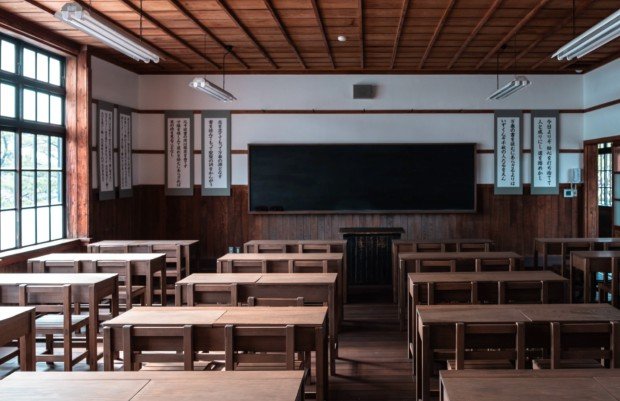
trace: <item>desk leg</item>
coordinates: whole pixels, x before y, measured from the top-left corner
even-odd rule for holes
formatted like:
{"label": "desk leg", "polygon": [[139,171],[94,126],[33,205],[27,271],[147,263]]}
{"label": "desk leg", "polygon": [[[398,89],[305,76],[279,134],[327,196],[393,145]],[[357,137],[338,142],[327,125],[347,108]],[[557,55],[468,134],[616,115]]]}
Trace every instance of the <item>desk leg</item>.
{"label": "desk leg", "polygon": [[35,316],[34,311],[29,314],[28,331],[24,336],[20,337],[19,342],[19,351],[20,359],[19,357],[20,369],[22,371],[36,371],[36,339]]}
{"label": "desk leg", "polygon": [[542,266],[543,270],[547,270],[548,266],[548,258],[547,245],[545,244],[543,244],[543,264]]}
{"label": "desk leg", "polygon": [[[89,325],[88,330],[89,334],[88,343],[88,360],[91,371],[97,371],[97,361],[98,357],[97,342],[98,327],[99,321],[99,298],[94,295],[94,286],[91,286],[90,290],[89,305]],[[116,293],[116,303],[118,308],[118,283],[115,282],[113,293]]]}
{"label": "desk leg", "polygon": [[430,329],[428,325],[422,326],[421,350],[421,366],[419,366],[417,371],[420,372],[421,379],[422,393],[422,401],[430,401],[430,378],[431,372],[433,368],[432,363],[432,359],[430,345]]}
{"label": "desk leg", "polygon": [[323,401],[327,399],[328,383],[327,375],[326,373],[328,368],[327,357],[327,351],[326,340],[327,338],[324,326],[315,329],[316,367],[316,401]]}
{"label": "desk leg", "polygon": [[112,346],[111,327],[104,327],[103,332],[104,357],[104,371],[114,371],[113,364],[113,356],[115,353]]}
{"label": "desk leg", "polygon": [[421,367],[421,341],[420,334],[417,330],[414,334],[415,340],[415,348],[412,373],[415,375],[415,401],[418,401],[422,395],[422,390]]}
{"label": "desk leg", "polygon": [[330,286],[328,293],[329,300],[328,301],[329,325],[330,353],[330,369],[331,375],[335,375],[336,367],[336,360],[338,357],[338,344],[337,340],[338,336],[337,314],[337,310],[334,291],[334,287]]}
{"label": "desk leg", "polygon": [[571,265],[569,269],[569,303],[573,303],[574,295],[574,270],[571,262]]}
{"label": "desk leg", "polygon": [[584,303],[590,303],[591,301],[591,284],[592,286],[591,279],[591,272],[592,274],[590,267],[587,265],[584,272],[583,293]]}
{"label": "desk leg", "polygon": [[191,252],[190,251],[190,246],[187,245],[183,247],[184,258],[185,260],[185,275],[186,277],[190,275],[191,274],[190,259]]}
{"label": "desk leg", "polygon": [[534,270],[538,270],[539,264],[539,259],[538,261],[539,254],[538,247],[536,243],[534,245],[533,264]]}
{"label": "desk leg", "polygon": [[398,311],[400,326],[401,331],[405,329],[405,318],[404,303],[403,288],[403,284],[406,280],[406,261],[401,260],[399,264],[398,285],[397,283],[398,289],[397,288],[398,296]]}
{"label": "desk leg", "polygon": [[[618,288],[619,284],[618,277],[619,270],[618,268],[617,259],[616,258],[612,258],[612,276],[610,286],[611,284],[612,302],[612,306],[617,307],[618,307]],[[603,273],[606,274],[608,273]]]}
{"label": "desk leg", "polygon": [[[154,279],[153,275],[154,271],[152,270],[146,275],[145,280],[145,305],[148,306],[152,306],[153,304],[154,290]],[[165,266],[164,269],[165,271]]]}
{"label": "desk leg", "polygon": [[161,303],[162,307],[167,305],[167,292],[166,294],[167,289],[166,268],[166,266],[164,262],[164,267],[161,271],[161,280],[160,284],[161,290]]}

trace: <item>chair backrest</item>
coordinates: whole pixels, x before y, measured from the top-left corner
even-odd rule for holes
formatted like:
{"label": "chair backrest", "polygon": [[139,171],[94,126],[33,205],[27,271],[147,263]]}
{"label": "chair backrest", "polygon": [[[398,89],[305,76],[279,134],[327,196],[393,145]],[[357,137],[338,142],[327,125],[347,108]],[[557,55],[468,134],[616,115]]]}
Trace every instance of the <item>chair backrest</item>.
{"label": "chair backrest", "polygon": [[416,242],[415,244],[414,242],[414,252],[445,252],[445,244],[440,242],[435,243],[425,242],[419,242],[421,243]]}
{"label": "chair backrest", "polygon": [[286,245],[284,244],[267,244],[259,243],[254,246],[255,253],[286,253]]}
{"label": "chair backrest", "polygon": [[95,253],[129,253],[129,246],[127,245],[115,244],[107,244],[109,245],[102,244],[104,245],[93,246],[89,248]]}
{"label": "chair backrest", "polygon": [[591,359],[600,360],[608,364],[613,368],[619,368],[620,346],[620,322],[588,323],[567,323],[551,322],[551,369],[561,368],[562,360],[571,359]]}
{"label": "chair backrest", "polygon": [[[519,322],[517,323],[503,324],[474,324],[456,323],[456,369],[465,369],[465,360],[509,360],[514,361],[515,368],[519,369],[523,369],[525,364],[525,332],[523,323]],[[501,342],[505,344],[511,344],[505,348],[499,350],[496,345]]]}
{"label": "chair backrest", "polygon": [[328,273],[328,261],[326,260],[306,261],[308,260],[289,260],[288,265],[288,269],[289,273],[324,273]]}
{"label": "chair backrest", "polygon": [[291,325],[276,327],[242,327],[231,325],[225,325],[225,331],[226,335],[225,340],[225,367],[227,371],[235,370],[238,363],[252,363],[255,369],[257,364],[268,364],[266,370],[272,369],[272,365],[276,363],[284,365],[287,370],[291,370],[295,369],[295,326]]}
{"label": "chair backrest", "polygon": [[182,256],[181,245],[175,244],[154,244],[147,247],[150,251],[149,253],[161,253],[165,254],[166,262],[169,263],[175,263],[180,262]]}
{"label": "chair backrest", "polygon": [[330,253],[331,251],[331,246],[328,244],[307,244],[301,243],[299,244],[298,245],[298,252],[301,253]]}
{"label": "chair backrest", "polygon": [[457,252],[481,252],[488,251],[490,250],[490,246],[488,243],[484,242],[460,242],[458,243],[457,244]]}
{"label": "chair backrest", "polygon": [[197,284],[191,283],[186,286],[187,306],[214,305],[218,305],[237,306],[238,302],[238,291],[236,283],[228,284]]}
{"label": "chair backrest", "polygon": [[231,272],[236,273],[267,273],[267,260],[232,260],[230,263],[231,268]]}
{"label": "chair backrest", "polygon": [[588,251],[594,249],[593,243],[575,242],[566,242],[562,244],[561,251],[565,258],[570,258],[570,252],[577,251]]}
{"label": "chair backrest", "polygon": [[475,264],[475,269],[477,272],[488,271],[503,271],[516,270],[516,266],[511,266],[511,262],[509,258],[500,258],[496,259],[476,259]]}
{"label": "chair backrest", "polygon": [[447,283],[438,282],[438,283],[430,282],[426,284],[427,297],[426,302],[429,305],[451,303],[461,303],[478,304],[478,287],[477,282]]}
{"label": "chair backrest", "polygon": [[195,355],[193,329],[192,325],[158,327],[125,325],[122,329],[122,344],[124,370],[129,371],[134,370],[137,364],[145,362],[160,362],[164,363],[183,362],[184,366],[184,370],[193,370]]}
{"label": "chair backrest", "polygon": [[96,273],[114,273],[118,274],[119,280],[126,283],[131,280],[131,276],[135,274],[134,270],[130,261],[116,260],[105,260],[97,260],[92,262],[93,270]]}
{"label": "chair backrest", "polygon": [[498,297],[497,304],[518,303],[538,303],[545,304],[549,303],[549,283],[545,281],[536,281],[532,282],[498,282]]}
{"label": "chair backrest", "polygon": [[63,315],[63,326],[69,331],[71,326],[72,304],[72,290],[70,284],[58,285],[29,285],[23,284],[19,286],[19,306],[34,306],[37,314],[44,314],[59,313]]}
{"label": "chair backrest", "polygon": [[265,306],[276,307],[299,306],[304,306],[304,297],[290,298],[270,298],[252,297],[253,296],[247,298],[247,306]]}
{"label": "chair backrest", "polygon": [[64,261],[58,260],[52,261],[48,261],[38,262],[33,262],[33,273],[82,273],[83,271],[81,262],[79,261],[68,260]]}
{"label": "chair backrest", "polygon": [[620,249],[620,241],[611,241],[613,242],[604,243],[603,246],[604,250],[617,251],[619,251]]}
{"label": "chair backrest", "polygon": [[419,272],[439,272],[443,271],[448,272],[456,272],[456,260],[420,260],[419,265]]}

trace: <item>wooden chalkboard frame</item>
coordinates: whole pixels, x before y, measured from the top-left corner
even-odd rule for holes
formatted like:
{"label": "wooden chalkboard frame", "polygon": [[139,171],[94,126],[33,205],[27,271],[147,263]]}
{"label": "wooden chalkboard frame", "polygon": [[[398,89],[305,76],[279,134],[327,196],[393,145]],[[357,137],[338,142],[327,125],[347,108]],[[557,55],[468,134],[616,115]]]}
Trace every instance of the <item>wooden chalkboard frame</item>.
{"label": "wooden chalkboard frame", "polygon": [[[478,212],[477,174],[478,162],[477,158],[478,148],[477,143],[467,142],[459,142],[441,143],[437,142],[427,143],[406,143],[401,142],[397,143],[252,143],[248,144],[248,191],[247,210],[250,215],[302,215],[306,214],[313,215],[331,215],[354,214],[474,214]],[[474,170],[473,191],[474,196],[472,209],[421,210],[306,210],[284,211],[259,211],[251,210],[250,202],[251,196],[251,166],[250,159],[252,147],[267,146],[336,146],[338,145],[375,145],[379,146],[386,145],[448,145],[472,145]]]}

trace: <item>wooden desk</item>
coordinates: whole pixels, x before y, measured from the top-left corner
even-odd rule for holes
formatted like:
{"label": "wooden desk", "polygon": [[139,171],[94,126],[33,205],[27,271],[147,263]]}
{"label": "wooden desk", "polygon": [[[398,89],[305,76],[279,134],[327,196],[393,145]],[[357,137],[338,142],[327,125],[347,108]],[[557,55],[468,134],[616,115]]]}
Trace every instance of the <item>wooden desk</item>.
{"label": "wooden desk", "polygon": [[219,351],[225,351],[225,334],[224,330],[226,325],[247,326],[275,326],[296,325],[295,352],[316,351],[316,379],[317,401],[326,399],[328,386],[327,373],[328,368],[327,353],[327,307],[285,307],[279,308],[267,307],[134,307],[129,311],[111,320],[104,322],[104,367],[107,372],[113,369],[113,355],[123,349],[122,332],[123,326],[130,325],[164,327],[169,326],[194,325],[194,343],[197,348]]}
{"label": "wooden desk", "polygon": [[330,362],[331,374],[335,373],[335,360],[338,356],[338,334],[342,317],[342,304],[341,299],[338,295],[337,278],[337,273],[220,273],[197,273],[190,276],[176,283],[176,305],[180,306],[186,303],[186,296],[185,287],[189,284],[237,284],[238,298],[242,303],[249,297],[280,298],[289,298],[304,297],[304,302],[319,303],[326,303],[328,307],[330,350]]}
{"label": "wooden desk", "polygon": [[37,399],[47,399],[71,401],[82,401],[86,399],[104,401],[134,401],[138,400],[165,401],[172,399],[179,401],[187,401],[201,399],[224,401],[303,401],[303,371],[275,371],[269,372],[247,371],[212,372],[172,372],[138,371],[131,372],[48,372],[14,373],[0,381],[0,394],[5,400],[26,401]]}
{"label": "wooden desk", "polygon": [[89,328],[88,360],[91,370],[96,370],[98,357],[97,348],[97,336],[99,324],[99,305],[106,297],[111,296],[112,316],[118,316],[118,275],[103,273],[96,274],[86,273],[74,273],[68,274],[58,273],[54,274],[40,273],[5,273],[0,275],[0,304],[14,304],[18,302],[18,286],[22,284],[31,285],[58,285],[71,284],[73,301],[82,304],[88,304]]}
{"label": "wooden desk", "polygon": [[446,401],[519,401],[526,400],[597,401],[620,401],[620,372],[616,369],[566,369],[544,370],[469,370],[440,371],[440,399]]}
{"label": "wooden desk", "polygon": [[165,283],[166,271],[165,254],[152,253],[53,253],[28,260],[28,271],[37,273],[50,272],[53,268],[53,272],[64,273],[68,273],[72,271],[60,268],[50,267],[44,268],[44,263],[50,261],[65,261],[80,262],[84,272],[89,273],[95,272],[95,261],[106,261],[131,262],[133,268],[136,276],[143,276],[145,281],[145,301],[146,305],[152,305],[155,293],[154,278],[157,272],[162,276],[160,288],[164,296],[161,297],[162,304],[166,306],[166,287]]}
{"label": "wooden desk", "polygon": [[618,262],[620,259],[620,251],[575,251],[571,253],[570,278],[570,301],[573,302],[574,290],[574,282],[578,269],[583,275],[583,297],[585,303],[592,302],[592,274],[600,272],[605,273],[612,273],[611,287],[612,297],[612,305],[618,306],[618,297],[619,293],[618,288]]}
{"label": "wooden desk", "polygon": [[561,255],[562,259],[562,268],[564,268],[564,261],[568,255],[565,255],[563,251],[566,244],[580,244],[589,245],[591,251],[596,249],[594,248],[606,249],[609,245],[620,241],[620,238],[534,238],[534,267],[536,270],[539,266],[539,258],[542,254],[542,269],[547,271],[548,265],[548,255]]}
{"label": "wooden desk", "polygon": [[417,330],[417,321],[414,317],[416,308],[421,305],[425,304],[432,287],[435,283],[475,283],[475,289],[471,293],[471,298],[465,302],[461,299],[446,299],[443,303],[470,303],[474,304],[483,303],[500,303],[500,289],[512,283],[544,283],[540,285],[546,287],[544,291],[547,299],[543,302],[540,292],[524,292],[519,299],[520,303],[564,303],[567,299],[569,280],[549,271],[511,271],[507,272],[498,272],[414,273],[408,274],[407,320],[408,324],[408,353],[410,357],[414,355],[415,334]]}
{"label": "wooden desk", "polygon": [[23,371],[31,371],[35,370],[36,361],[35,360],[35,307],[0,307],[0,347],[14,340],[19,340],[19,355],[20,369]]}
{"label": "wooden desk", "polygon": [[461,252],[463,245],[470,245],[479,244],[483,246],[485,251],[490,251],[495,243],[489,239],[474,239],[448,239],[426,240],[392,240],[392,270],[393,292],[393,298],[395,303],[398,302],[398,271],[399,261],[398,256],[400,253],[421,252],[420,248],[426,244],[440,244],[442,248],[442,252]]}
{"label": "wooden desk", "polygon": [[282,247],[288,253],[303,253],[303,245],[326,245],[329,249],[329,253],[346,253],[346,240],[252,240],[244,243],[243,248],[244,253],[259,253],[259,247],[263,245],[275,247]]}
{"label": "wooden desk", "polygon": [[[452,260],[456,261],[458,270],[465,269],[480,271],[480,264],[485,260],[509,260],[509,271],[520,270],[522,262],[522,256],[513,252],[421,252],[401,253],[398,255],[399,263],[397,290],[398,294],[398,309],[401,331],[405,328],[407,313],[407,274],[420,272],[422,261],[448,261]],[[464,263],[473,263],[475,267],[468,266],[462,267]]]}
{"label": "wooden desk", "polygon": [[[525,323],[525,347],[532,347],[544,348],[549,342],[549,326],[551,322],[589,323],[600,322],[620,321],[620,311],[608,304],[556,304],[533,305],[449,305],[417,306],[417,319],[416,352],[415,364],[417,373],[416,378],[416,396],[425,401],[430,400],[430,376],[434,362],[432,349],[455,350],[455,323],[475,323],[482,324],[513,323]],[[501,348],[500,338],[496,347]],[[539,333],[545,333],[544,338]]]}
{"label": "wooden desk", "polygon": [[184,268],[187,275],[191,274],[193,268],[197,268],[198,264],[198,249],[199,240],[106,240],[93,243],[87,245],[88,252],[99,253],[99,246],[128,246],[130,252],[135,252],[140,253],[147,252],[149,246],[160,245],[169,245],[173,246],[180,245],[185,263]]}
{"label": "wooden desk", "polygon": [[[296,261],[322,261],[327,260],[329,273],[338,273],[338,285],[342,303],[346,303],[347,271],[344,262],[344,254],[340,253],[251,253],[237,254],[233,253],[224,255],[217,260],[217,273],[237,273],[240,271],[234,271],[232,264],[233,261],[267,261],[267,273],[291,273],[289,270],[289,262]],[[249,271],[245,268],[243,272],[261,273],[261,271]]]}

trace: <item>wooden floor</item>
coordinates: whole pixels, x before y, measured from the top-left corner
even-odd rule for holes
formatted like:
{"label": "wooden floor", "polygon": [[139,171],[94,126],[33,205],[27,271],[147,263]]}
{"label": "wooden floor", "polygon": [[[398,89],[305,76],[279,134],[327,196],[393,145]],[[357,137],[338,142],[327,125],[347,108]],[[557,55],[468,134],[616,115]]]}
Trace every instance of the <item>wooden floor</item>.
{"label": "wooden floor", "polygon": [[[413,399],[413,382],[411,374],[411,363],[406,354],[406,332],[399,331],[396,305],[391,303],[389,293],[385,291],[379,292],[365,291],[358,295],[352,294],[352,303],[345,305],[345,320],[340,338],[340,358],[337,362],[336,376],[330,376],[330,400],[339,401],[368,400],[379,400],[383,401]],[[0,366],[0,379],[18,369],[18,361],[14,360]],[[44,363],[37,363],[37,371],[62,370],[62,364],[48,366]],[[73,368],[77,371],[88,370],[86,363],[80,363]],[[367,298],[371,298],[375,301],[368,303]],[[100,362],[99,370],[103,370],[103,366]]]}

